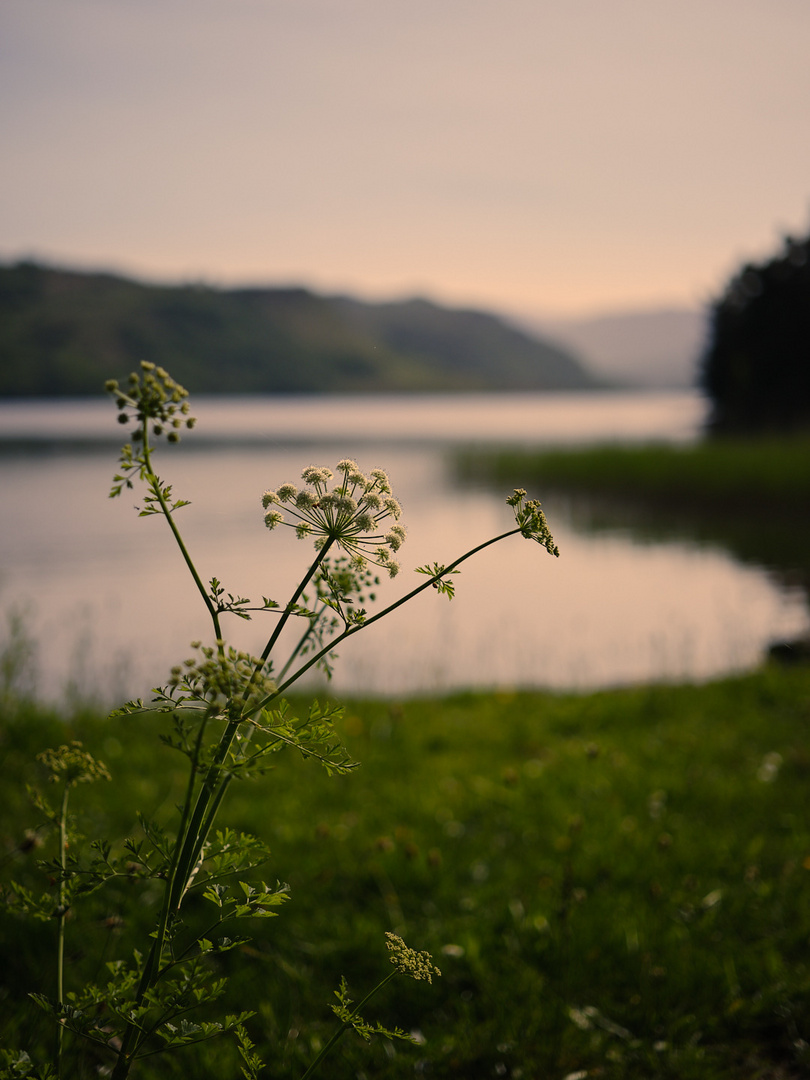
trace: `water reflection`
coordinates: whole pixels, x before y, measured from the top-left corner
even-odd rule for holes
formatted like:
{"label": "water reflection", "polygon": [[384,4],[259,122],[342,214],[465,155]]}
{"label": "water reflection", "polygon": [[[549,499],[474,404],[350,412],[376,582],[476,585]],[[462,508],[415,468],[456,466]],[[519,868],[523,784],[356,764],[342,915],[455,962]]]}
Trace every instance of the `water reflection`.
{"label": "water reflection", "polygon": [[565,515],[577,530],[595,536],[622,534],[640,543],[656,543],[675,540],[729,552],[737,561],[765,571],[773,582],[805,603],[810,600],[810,515],[807,507],[771,507],[768,513],[759,513],[754,505],[735,511],[726,506],[716,512],[709,506],[676,505],[668,507],[659,500],[653,505],[637,500],[557,493],[556,497],[565,503]]}
{"label": "water reflection", "polygon": [[[552,496],[543,501],[562,554],[558,561],[519,536],[488,550],[465,568],[452,603],[430,590],[413,605],[344,645],[333,688],[340,693],[403,695],[470,686],[538,686],[586,688],[651,679],[703,678],[755,664],[770,638],[800,633],[808,622],[802,597],[776,587],[763,568],[736,563],[721,549],[684,540],[643,542],[615,529],[597,534],[580,532],[568,500]],[[0,458],[0,483],[7,511],[0,525],[3,605],[26,604],[47,665],[41,690],[57,697],[70,676],[108,698],[146,693],[186,651],[189,640],[209,636],[205,615],[162,520],[134,516],[132,495],[114,502],[107,499],[114,455],[84,451],[61,456]],[[347,453],[345,441],[333,446],[231,447],[166,455],[162,461],[178,495],[193,500],[179,520],[204,578],[216,574],[230,591],[286,601],[312,551],[288,532],[269,534],[263,526],[259,497],[265,488],[296,477],[311,460],[332,464]],[[433,446],[356,446],[361,467],[386,466],[404,509],[410,537],[401,554],[404,567],[451,559],[474,544],[509,527],[511,519],[503,494],[457,484],[450,455]],[[236,644],[256,652],[264,641],[256,622],[232,627]],[[387,601],[413,588],[415,576],[405,572],[380,591]]]}

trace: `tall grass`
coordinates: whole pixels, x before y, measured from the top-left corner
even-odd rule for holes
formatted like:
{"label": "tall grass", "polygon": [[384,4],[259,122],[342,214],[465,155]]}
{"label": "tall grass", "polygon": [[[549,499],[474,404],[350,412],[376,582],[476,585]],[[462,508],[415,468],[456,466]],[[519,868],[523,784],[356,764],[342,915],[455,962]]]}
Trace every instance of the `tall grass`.
{"label": "tall grass", "polygon": [[686,446],[658,445],[630,446],[612,445],[571,449],[526,450],[512,449],[495,452],[478,452],[466,454],[460,462],[463,473],[501,480],[518,477],[521,483],[557,488],[641,499],[654,506],[675,503],[709,512],[740,510],[810,516],[810,435],[753,439],[717,439]]}
{"label": "tall grass", "polygon": [[810,435],[752,439],[715,439],[688,446],[654,445],[633,446],[613,445],[570,449],[470,451],[460,456],[457,463],[461,476],[480,482],[537,487],[546,493],[557,492],[570,501],[572,511],[579,525],[589,529],[622,527],[643,538],[677,537],[722,545],[740,560],[769,568],[789,587],[800,586],[810,595]]}

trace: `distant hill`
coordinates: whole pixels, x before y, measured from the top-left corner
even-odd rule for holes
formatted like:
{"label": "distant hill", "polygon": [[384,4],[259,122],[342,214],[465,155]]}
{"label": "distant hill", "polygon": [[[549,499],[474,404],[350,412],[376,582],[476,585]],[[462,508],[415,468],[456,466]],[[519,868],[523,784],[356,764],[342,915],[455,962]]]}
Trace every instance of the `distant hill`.
{"label": "distant hill", "polygon": [[200,286],[157,286],[102,273],[82,273],[23,263],[0,268],[0,396],[81,395],[98,393],[107,377],[123,377],[143,359],[165,366],[180,382],[201,393],[271,393],[585,389],[599,384],[570,353],[483,312],[448,309],[423,300],[378,304],[318,295],[301,288],[218,289]]}
{"label": "distant hill", "polygon": [[547,320],[531,318],[520,320],[521,324],[574,352],[588,368],[598,376],[626,385],[643,387],[680,388],[695,386],[698,378],[699,359],[707,338],[707,313],[685,307],[623,312],[587,318]]}

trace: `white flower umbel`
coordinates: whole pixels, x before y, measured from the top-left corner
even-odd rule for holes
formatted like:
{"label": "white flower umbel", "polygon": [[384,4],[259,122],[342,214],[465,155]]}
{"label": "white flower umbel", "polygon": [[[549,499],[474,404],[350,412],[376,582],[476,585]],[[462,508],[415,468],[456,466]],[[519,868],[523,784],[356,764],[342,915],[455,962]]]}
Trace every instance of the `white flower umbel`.
{"label": "white flower umbel", "polygon": [[334,545],[342,549],[360,566],[370,562],[386,570],[391,578],[401,569],[393,556],[406,538],[405,528],[397,523],[401,513],[400,503],[393,497],[387,475],[382,469],[373,469],[367,477],[351,459],[344,459],[335,466],[340,481],[330,488],[334,473],[329,468],[311,465],[303,470],[302,479],[307,486],[302,488],[290,483],[284,483],[275,490],[267,490],[262,497],[266,525],[270,530],[282,524],[295,528],[297,538],[312,537],[317,550]]}

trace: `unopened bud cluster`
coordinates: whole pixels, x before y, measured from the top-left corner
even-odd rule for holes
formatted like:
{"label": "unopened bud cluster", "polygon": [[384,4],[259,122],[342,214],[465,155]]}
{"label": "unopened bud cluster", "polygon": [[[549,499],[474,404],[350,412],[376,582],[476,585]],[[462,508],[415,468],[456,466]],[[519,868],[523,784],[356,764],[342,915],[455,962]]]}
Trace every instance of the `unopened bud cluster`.
{"label": "unopened bud cluster", "polygon": [[183,663],[172,668],[169,683],[174,700],[182,701],[187,693],[192,700],[204,701],[210,706],[222,712],[235,703],[242,709],[264,699],[276,691],[276,683],[270,676],[268,668],[263,661],[230,647],[225,651],[223,642],[217,642],[217,648],[202,645],[198,640],[191,644],[197,655],[188,658]]}
{"label": "unopened bud cluster", "polygon": [[64,781],[69,785],[111,779],[110,775],[105,765],[83,749],[83,744],[77,740],[55,749],[51,748],[37,755],[37,759],[49,770],[49,781],[53,783]]}
{"label": "unopened bud cluster", "polygon": [[513,508],[516,522],[520,529],[522,535],[528,539],[534,540],[546,548],[549,553],[555,556],[559,557],[559,549],[555,543],[539,501],[535,500],[525,501],[527,492],[523,489],[515,489],[514,494],[506,499],[507,504]]}
{"label": "unopened bud cluster", "polygon": [[390,932],[386,932],[386,946],[391,954],[390,961],[400,973],[404,974],[417,981],[425,980],[432,984],[432,975],[441,976],[441,972],[434,964],[430,953],[423,951],[417,951],[407,947],[402,938]]}
{"label": "unopened bud cluster", "polygon": [[[189,415],[188,391],[174,380],[163,368],[144,360],[141,364],[141,373],[134,372],[129,375],[127,389],[122,389],[116,380],[108,380],[105,384],[105,390],[114,396],[119,413],[118,420],[122,425],[134,420],[139,426],[147,421],[152,423],[152,432],[156,437],[166,432],[168,441],[179,442],[181,427],[191,429],[197,421]],[[133,433],[133,439],[141,438],[140,431]]]}
{"label": "unopened bud cluster", "polygon": [[354,461],[347,459],[336,464],[337,473],[342,474],[340,482],[330,488],[334,473],[326,467],[310,466],[303,470],[302,478],[307,486],[302,488],[287,482],[274,491],[267,490],[262,497],[266,526],[271,530],[281,523],[294,528],[299,539],[312,535],[317,549],[328,543],[334,543],[348,553],[358,567],[363,567],[367,560],[385,569],[392,578],[400,569],[393,556],[407,537],[404,527],[397,523],[401,513],[400,503],[393,497],[387,475],[382,469],[373,469],[366,477]]}

